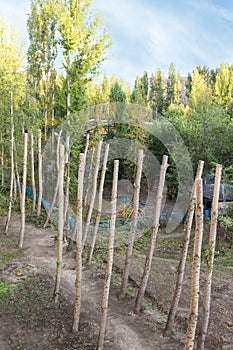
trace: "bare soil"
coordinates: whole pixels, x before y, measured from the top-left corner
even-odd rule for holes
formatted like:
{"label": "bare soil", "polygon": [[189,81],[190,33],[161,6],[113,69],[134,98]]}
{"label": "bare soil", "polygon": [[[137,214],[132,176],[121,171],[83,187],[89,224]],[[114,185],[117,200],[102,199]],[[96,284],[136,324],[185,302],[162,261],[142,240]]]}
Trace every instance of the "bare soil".
{"label": "bare soil", "polygon": [[[70,331],[72,322],[75,276],[75,263],[74,252],[64,252],[62,280],[62,289],[58,306],[53,304],[52,300],[56,262],[56,232],[50,229],[46,230],[38,229],[31,223],[26,224],[25,242],[23,250],[19,253],[17,249],[17,243],[20,225],[19,217],[13,217],[10,225],[9,234],[7,238],[3,233],[5,218],[0,218],[1,249],[3,256],[1,264],[1,281],[13,286],[7,298],[0,301],[1,319],[0,350],[51,350],[96,349],[98,336],[104,273],[104,264],[94,264],[83,269],[82,304],[80,328],[78,333],[73,335]],[[151,274],[141,315],[135,316],[132,311],[134,306],[136,289],[139,282],[145,258],[144,254],[136,254],[132,262],[129,291],[126,298],[120,303],[117,299],[120,281],[120,274],[123,267],[124,253],[115,256],[114,267],[114,275],[112,280],[104,349],[109,350],[183,350],[186,330],[190,296],[191,266],[187,266],[184,288],[174,331],[171,338],[164,338],[162,335],[173,293],[178,261],[173,259],[154,258]],[[219,266],[214,270],[212,305],[209,331],[206,343],[206,349],[233,349],[233,269]]]}

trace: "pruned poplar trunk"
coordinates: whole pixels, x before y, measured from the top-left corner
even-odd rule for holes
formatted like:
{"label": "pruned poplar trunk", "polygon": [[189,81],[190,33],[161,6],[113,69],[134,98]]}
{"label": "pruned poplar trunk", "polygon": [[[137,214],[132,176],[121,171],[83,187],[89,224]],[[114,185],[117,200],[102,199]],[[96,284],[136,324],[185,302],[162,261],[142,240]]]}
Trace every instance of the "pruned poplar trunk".
{"label": "pruned poplar trunk", "polygon": [[23,247],[25,230],[25,205],[26,191],[27,171],[27,158],[28,138],[28,134],[26,133],[24,133],[24,146],[23,165],[23,173],[22,188],[20,205],[21,213],[21,223],[19,239],[19,248],[21,249]]}
{"label": "pruned poplar trunk", "polygon": [[105,275],[104,288],[102,300],[102,307],[100,319],[100,325],[98,341],[97,348],[99,350],[103,350],[104,341],[104,337],[106,326],[107,315],[108,305],[110,286],[112,271],[114,251],[115,224],[116,220],[116,215],[117,193],[118,176],[119,164],[119,160],[114,160],[113,182],[112,186],[111,203],[111,215],[110,228],[108,248],[108,254],[106,270]]}
{"label": "pruned poplar trunk", "polygon": [[64,217],[64,188],[63,190],[64,184],[64,145],[60,144],[60,155],[59,160],[60,158],[59,167],[59,202],[58,215],[59,213],[58,222],[58,230],[57,251],[57,261],[55,282],[54,293],[54,304],[58,303],[59,297],[62,268],[63,248],[63,239]]}
{"label": "pruned poplar trunk", "polygon": [[[182,290],[184,277],[185,268],[187,257],[189,245],[192,226],[196,199],[195,181],[192,190],[188,212],[186,222],[185,232],[183,242],[180,259],[177,271],[177,276],[176,285],[167,321],[166,325],[163,336],[169,336],[172,330],[174,323]],[[195,179],[201,179],[203,170],[204,162],[200,159],[198,166]]]}
{"label": "pruned poplar trunk", "polygon": [[11,156],[11,168],[10,187],[10,195],[8,213],[7,218],[5,226],[5,230],[4,231],[6,235],[8,233],[9,225],[11,218],[12,207],[13,201],[13,195],[14,177],[14,126],[12,121],[11,134],[11,150],[10,148]]}
{"label": "pruned poplar trunk", "polygon": [[65,222],[65,227],[66,237],[70,236],[69,235],[70,226],[69,219],[69,206],[70,188],[70,151],[69,154],[66,156],[68,160],[67,164],[66,175],[66,186],[65,203],[65,208],[64,212]]}
{"label": "pruned poplar trunk", "polygon": [[17,186],[19,193],[19,197],[21,201],[21,191],[20,180],[18,168],[17,155],[15,143],[14,144],[14,154],[15,170],[15,174],[17,185]]}
{"label": "pruned poplar trunk", "polygon": [[13,190],[14,194],[13,199],[14,197],[14,202],[16,202],[17,198],[17,185],[16,176],[14,172],[14,181]]}
{"label": "pruned poplar trunk", "polygon": [[133,208],[132,220],[131,223],[130,232],[128,240],[128,244],[127,248],[124,268],[123,273],[122,281],[120,291],[118,298],[119,300],[123,299],[125,295],[127,290],[129,273],[131,264],[131,260],[133,251],[133,247],[136,233],[137,225],[138,214],[140,194],[140,187],[142,171],[143,163],[143,159],[144,155],[142,150],[139,150],[138,156],[137,169],[136,177],[134,187]]}
{"label": "pruned poplar trunk", "polygon": [[39,217],[41,213],[41,208],[42,200],[43,190],[42,173],[42,156],[41,139],[41,130],[39,130],[38,135],[38,180],[39,188],[38,195],[37,212],[37,216]]}
{"label": "pruned poplar trunk", "polygon": [[94,159],[95,151],[95,147],[93,147],[91,156],[90,161],[89,171],[88,174],[87,179],[84,184],[86,189],[85,195],[84,198],[84,206],[85,206],[89,205],[90,193],[91,189],[91,185],[93,182],[93,173],[92,175]]}
{"label": "pruned poplar trunk", "polygon": [[199,350],[204,350],[205,341],[207,333],[210,313],[211,295],[212,276],[213,268],[215,251],[216,241],[217,225],[218,215],[218,207],[220,187],[221,182],[222,166],[218,164],[216,166],[215,178],[214,189],[212,204],[211,218],[209,239],[208,252],[206,269],[205,278],[203,298],[202,311],[200,326],[200,331],[198,339],[197,348]]}
{"label": "pruned poplar trunk", "polygon": [[46,228],[50,219],[52,213],[56,202],[59,186],[59,163],[60,143],[62,130],[61,132],[61,129],[58,135],[57,146],[56,155],[57,153],[57,178],[56,185],[54,190],[52,202],[50,206],[49,207],[49,211],[48,209],[46,220],[43,227]]}
{"label": "pruned poplar trunk", "polygon": [[96,196],[97,186],[98,174],[100,162],[100,158],[102,146],[102,141],[100,141],[98,145],[98,149],[97,150],[95,167],[94,172],[92,188],[91,196],[90,201],[85,218],[84,226],[83,231],[83,235],[82,244],[84,248],[86,241],[89,227],[92,213]]}
{"label": "pruned poplar trunk", "polygon": [[83,186],[85,166],[85,157],[82,152],[79,156],[78,184],[77,193],[77,203],[76,220],[75,224],[76,244],[76,274],[75,291],[74,310],[73,317],[72,332],[77,332],[78,330],[80,317],[81,301],[81,292],[82,270],[82,227],[83,195]]}
{"label": "pruned poplar trunk", "polygon": [[102,169],[98,195],[98,203],[97,216],[96,216],[94,229],[92,235],[90,246],[88,254],[87,263],[89,264],[91,263],[94,250],[96,241],[99,224],[101,216],[102,207],[103,197],[103,192],[105,177],[107,168],[107,164],[109,151],[109,144],[106,144],[105,152],[104,157]]}
{"label": "pruned poplar trunk", "polygon": [[35,169],[34,152],[34,136],[32,132],[31,132],[30,136],[31,146],[31,174],[32,192],[32,212],[34,213],[36,209],[36,192],[35,175]]}
{"label": "pruned poplar trunk", "polygon": [[84,159],[86,163],[86,161],[87,156],[89,145],[89,141],[90,137],[89,132],[86,136],[86,141],[84,153]]}
{"label": "pruned poplar trunk", "polygon": [[1,134],[1,165],[2,169],[1,178],[1,184],[3,187],[5,182],[4,173],[4,146],[3,142],[2,133]]}
{"label": "pruned poplar trunk", "polygon": [[138,290],[135,304],[134,313],[137,314],[140,312],[141,305],[143,300],[150,272],[153,256],[156,240],[159,227],[159,222],[160,218],[162,201],[163,196],[163,192],[165,181],[165,177],[168,164],[167,162],[168,158],[165,154],[163,157],[160,173],[160,177],[157,194],[156,199],[155,211],[154,220],[152,228],[152,233],[150,242],[145,262],[144,270],[141,278],[140,285]]}
{"label": "pruned poplar trunk", "polygon": [[194,348],[196,328],[198,319],[198,307],[199,303],[200,283],[201,256],[202,241],[203,235],[203,190],[202,179],[195,180],[196,188],[196,205],[195,216],[196,224],[193,253],[192,268],[191,297],[188,324],[186,335],[186,340],[184,350],[193,350]]}

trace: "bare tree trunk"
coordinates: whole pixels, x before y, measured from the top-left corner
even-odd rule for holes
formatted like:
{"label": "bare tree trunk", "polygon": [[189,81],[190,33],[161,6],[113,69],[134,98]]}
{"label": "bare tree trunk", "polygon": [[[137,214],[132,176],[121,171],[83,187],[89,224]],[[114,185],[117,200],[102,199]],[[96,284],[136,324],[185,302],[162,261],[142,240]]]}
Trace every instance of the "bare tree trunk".
{"label": "bare tree trunk", "polygon": [[14,181],[13,190],[14,194],[13,199],[15,203],[17,199],[17,185],[16,176],[14,172]]}
{"label": "bare tree trunk", "polygon": [[77,194],[77,204],[76,221],[75,225],[76,241],[76,276],[75,289],[74,312],[73,317],[72,332],[77,332],[78,330],[80,317],[81,301],[81,293],[82,271],[82,218],[83,204],[82,206],[83,198],[83,186],[85,166],[85,156],[82,152],[79,157],[78,185]]}
{"label": "bare tree trunk", "polygon": [[139,206],[140,188],[141,178],[143,163],[143,159],[144,155],[142,150],[139,150],[138,157],[137,170],[135,182],[134,187],[133,208],[133,212],[128,243],[126,254],[125,263],[122,280],[119,296],[118,295],[119,300],[123,299],[126,293],[127,288],[128,284],[128,280],[131,263],[132,254],[133,252],[133,248],[136,232],[137,226],[138,212]]}
{"label": "bare tree trunk", "polygon": [[57,145],[57,179],[56,186],[54,190],[54,192],[52,202],[47,213],[46,221],[45,222],[43,227],[46,228],[50,219],[52,213],[55,205],[58,192],[59,186],[59,155],[60,145],[61,135],[62,131],[60,131],[58,136]]}
{"label": "bare tree trunk", "polygon": [[3,187],[5,182],[4,179],[5,181],[4,175],[5,177],[4,172],[4,147],[2,133],[1,134],[1,165],[2,169],[1,180],[1,184]]}
{"label": "bare tree trunk", "polygon": [[13,122],[12,120],[11,133],[11,171],[10,188],[10,198],[9,203],[8,214],[5,226],[5,230],[4,231],[6,235],[8,233],[9,225],[11,218],[12,207],[13,199],[13,194],[14,176],[14,127]]}
{"label": "bare tree trunk", "polygon": [[31,172],[32,190],[32,212],[34,213],[36,209],[36,192],[35,175],[35,169],[34,152],[34,136],[32,132],[31,132],[30,136],[31,146]]}
{"label": "bare tree trunk", "polygon": [[154,222],[152,228],[152,233],[150,243],[147,254],[143,273],[138,291],[135,304],[134,313],[137,314],[140,312],[141,305],[145,292],[150,272],[153,255],[159,226],[159,221],[160,217],[162,200],[163,196],[163,191],[165,180],[166,171],[168,166],[167,159],[169,158],[165,155],[164,154],[160,172],[160,177],[158,189],[156,199],[155,213]]}
{"label": "bare tree trunk", "polygon": [[23,173],[22,188],[20,205],[21,213],[21,225],[19,239],[19,247],[20,249],[23,247],[25,228],[25,206],[26,190],[27,170],[27,157],[28,139],[28,135],[26,132],[24,135],[24,147],[23,166]]}
{"label": "bare tree trunk", "polygon": [[119,160],[114,160],[113,184],[112,184],[111,207],[111,218],[109,238],[108,251],[108,257],[105,276],[104,287],[102,302],[102,310],[100,320],[100,327],[98,341],[97,349],[102,350],[104,343],[104,337],[106,326],[108,303],[110,286],[112,271],[114,251],[114,243],[115,229],[116,215],[117,193],[118,176],[119,164]]}
{"label": "bare tree trunk", "polygon": [[64,184],[64,145],[61,144],[60,147],[59,178],[59,206],[58,210],[59,214],[58,223],[58,232],[57,253],[57,259],[56,274],[54,292],[54,304],[58,303],[60,287],[60,283],[62,270],[63,246],[63,239],[64,217],[64,188],[63,190]]}
{"label": "bare tree trunk", "polygon": [[188,324],[186,336],[186,340],[184,350],[194,350],[195,335],[198,317],[198,306],[199,302],[200,282],[201,254],[202,243],[203,231],[203,188],[202,181],[203,180],[199,179],[195,181],[196,187],[196,198],[197,196],[196,205],[196,213],[195,211],[196,226],[194,242],[193,256],[192,269],[192,274],[191,297]]}
{"label": "bare tree trunk", "polygon": [[66,173],[66,186],[65,203],[65,208],[64,212],[65,222],[65,227],[66,237],[70,236],[69,235],[70,226],[69,219],[69,200],[70,194],[69,196],[70,190],[70,151],[69,154],[66,155],[67,160],[68,158]]}
{"label": "bare tree trunk", "polygon": [[102,141],[100,141],[98,145],[97,153],[96,157],[96,161],[95,165],[93,181],[92,187],[92,191],[90,201],[86,215],[84,225],[83,233],[83,237],[82,242],[84,248],[87,236],[91,218],[92,213],[96,196],[97,186],[98,173],[99,169],[100,162],[100,158],[102,146]]}
{"label": "bare tree trunk", "polygon": [[84,179],[85,183],[85,187],[87,187],[85,194],[84,201],[84,206],[85,206],[89,205],[89,201],[91,185],[93,182],[93,175],[92,175],[94,159],[95,151],[95,147],[93,147],[92,152],[92,153],[90,161],[90,167],[86,182]]}
{"label": "bare tree trunk", "polygon": [[216,166],[215,178],[214,191],[213,195],[211,217],[210,230],[209,241],[207,262],[205,278],[203,299],[202,312],[202,318],[200,324],[200,333],[198,338],[198,342],[197,346],[198,350],[204,350],[204,346],[208,327],[210,311],[211,295],[212,275],[214,260],[216,241],[217,226],[218,214],[218,208],[220,185],[221,182],[222,166],[218,164]]}
{"label": "bare tree trunk", "polygon": [[20,180],[18,168],[17,157],[17,155],[16,146],[14,142],[14,154],[15,170],[15,175],[18,189],[19,193],[19,197],[21,201],[21,191]]}
{"label": "bare tree trunk", "polygon": [[37,210],[37,216],[39,217],[41,213],[41,207],[43,191],[42,173],[42,156],[41,139],[41,130],[39,130],[38,135],[38,171],[39,189],[38,197]]}
{"label": "bare tree trunk", "polygon": [[86,161],[87,156],[89,145],[89,138],[90,140],[89,132],[86,136],[86,141],[84,153],[84,157],[86,159],[84,159],[86,163]]}
{"label": "bare tree trunk", "polygon": [[[185,232],[184,236],[182,249],[178,269],[176,285],[173,298],[170,309],[166,325],[163,336],[169,336],[172,330],[174,324],[175,318],[177,311],[180,298],[182,291],[183,283],[185,268],[187,257],[189,244],[193,220],[196,197],[195,183],[194,183],[190,199],[190,203],[187,216]],[[200,160],[198,166],[196,175],[196,179],[201,179],[203,170],[204,162]]]}
{"label": "bare tree trunk", "polygon": [[106,144],[105,152],[104,157],[102,170],[101,174],[101,178],[99,187],[98,198],[98,209],[93,232],[89,251],[87,261],[88,265],[89,264],[91,263],[94,250],[95,246],[96,239],[100,221],[102,208],[103,195],[103,191],[105,178],[107,168],[107,164],[109,151],[109,144]]}

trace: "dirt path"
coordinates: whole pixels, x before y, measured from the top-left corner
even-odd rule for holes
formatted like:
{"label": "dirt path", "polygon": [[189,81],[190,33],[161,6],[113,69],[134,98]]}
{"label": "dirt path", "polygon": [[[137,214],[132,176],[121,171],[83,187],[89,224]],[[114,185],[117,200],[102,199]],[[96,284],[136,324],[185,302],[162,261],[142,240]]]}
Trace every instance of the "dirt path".
{"label": "dirt path", "polygon": [[[109,304],[107,327],[105,339],[105,349],[114,350],[149,350],[154,349],[179,350],[183,347],[182,343],[178,338],[166,339],[161,336],[163,327],[163,322],[160,317],[152,312],[146,312],[136,317],[132,312],[134,303],[134,298],[130,298],[122,302],[118,302],[117,297],[118,288],[112,283]],[[54,239],[54,232],[50,230],[41,230],[36,228],[31,224],[26,225],[24,252],[23,256],[15,263],[28,264],[39,272],[42,269],[53,277],[56,264],[56,247]],[[82,317],[98,324],[99,320],[101,302],[103,285],[103,273],[94,266],[83,269],[82,309],[81,316]],[[74,285],[75,281],[74,258],[73,254],[69,253],[64,253],[64,267],[62,277],[62,285],[63,291],[68,299],[72,301],[74,297]],[[10,227],[9,235],[15,235],[19,230],[19,218],[15,217],[12,221]],[[98,334],[98,328],[95,333]]]}

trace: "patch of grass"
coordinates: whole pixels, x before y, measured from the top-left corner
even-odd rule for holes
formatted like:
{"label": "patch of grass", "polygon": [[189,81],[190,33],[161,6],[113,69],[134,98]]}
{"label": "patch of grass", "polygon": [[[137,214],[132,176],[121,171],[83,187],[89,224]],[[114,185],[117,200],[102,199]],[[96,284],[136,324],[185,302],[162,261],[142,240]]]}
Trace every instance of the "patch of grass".
{"label": "patch of grass", "polygon": [[216,251],[215,256],[215,264],[218,265],[229,266],[233,266],[233,250],[229,248],[226,248],[219,251]]}
{"label": "patch of grass", "polygon": [[11,298],[12,296],[13,291],[21,286],[21,284],[20,283],[14,284],[10,284],[4,281],[0,281],[0,306],[5,302]]}

